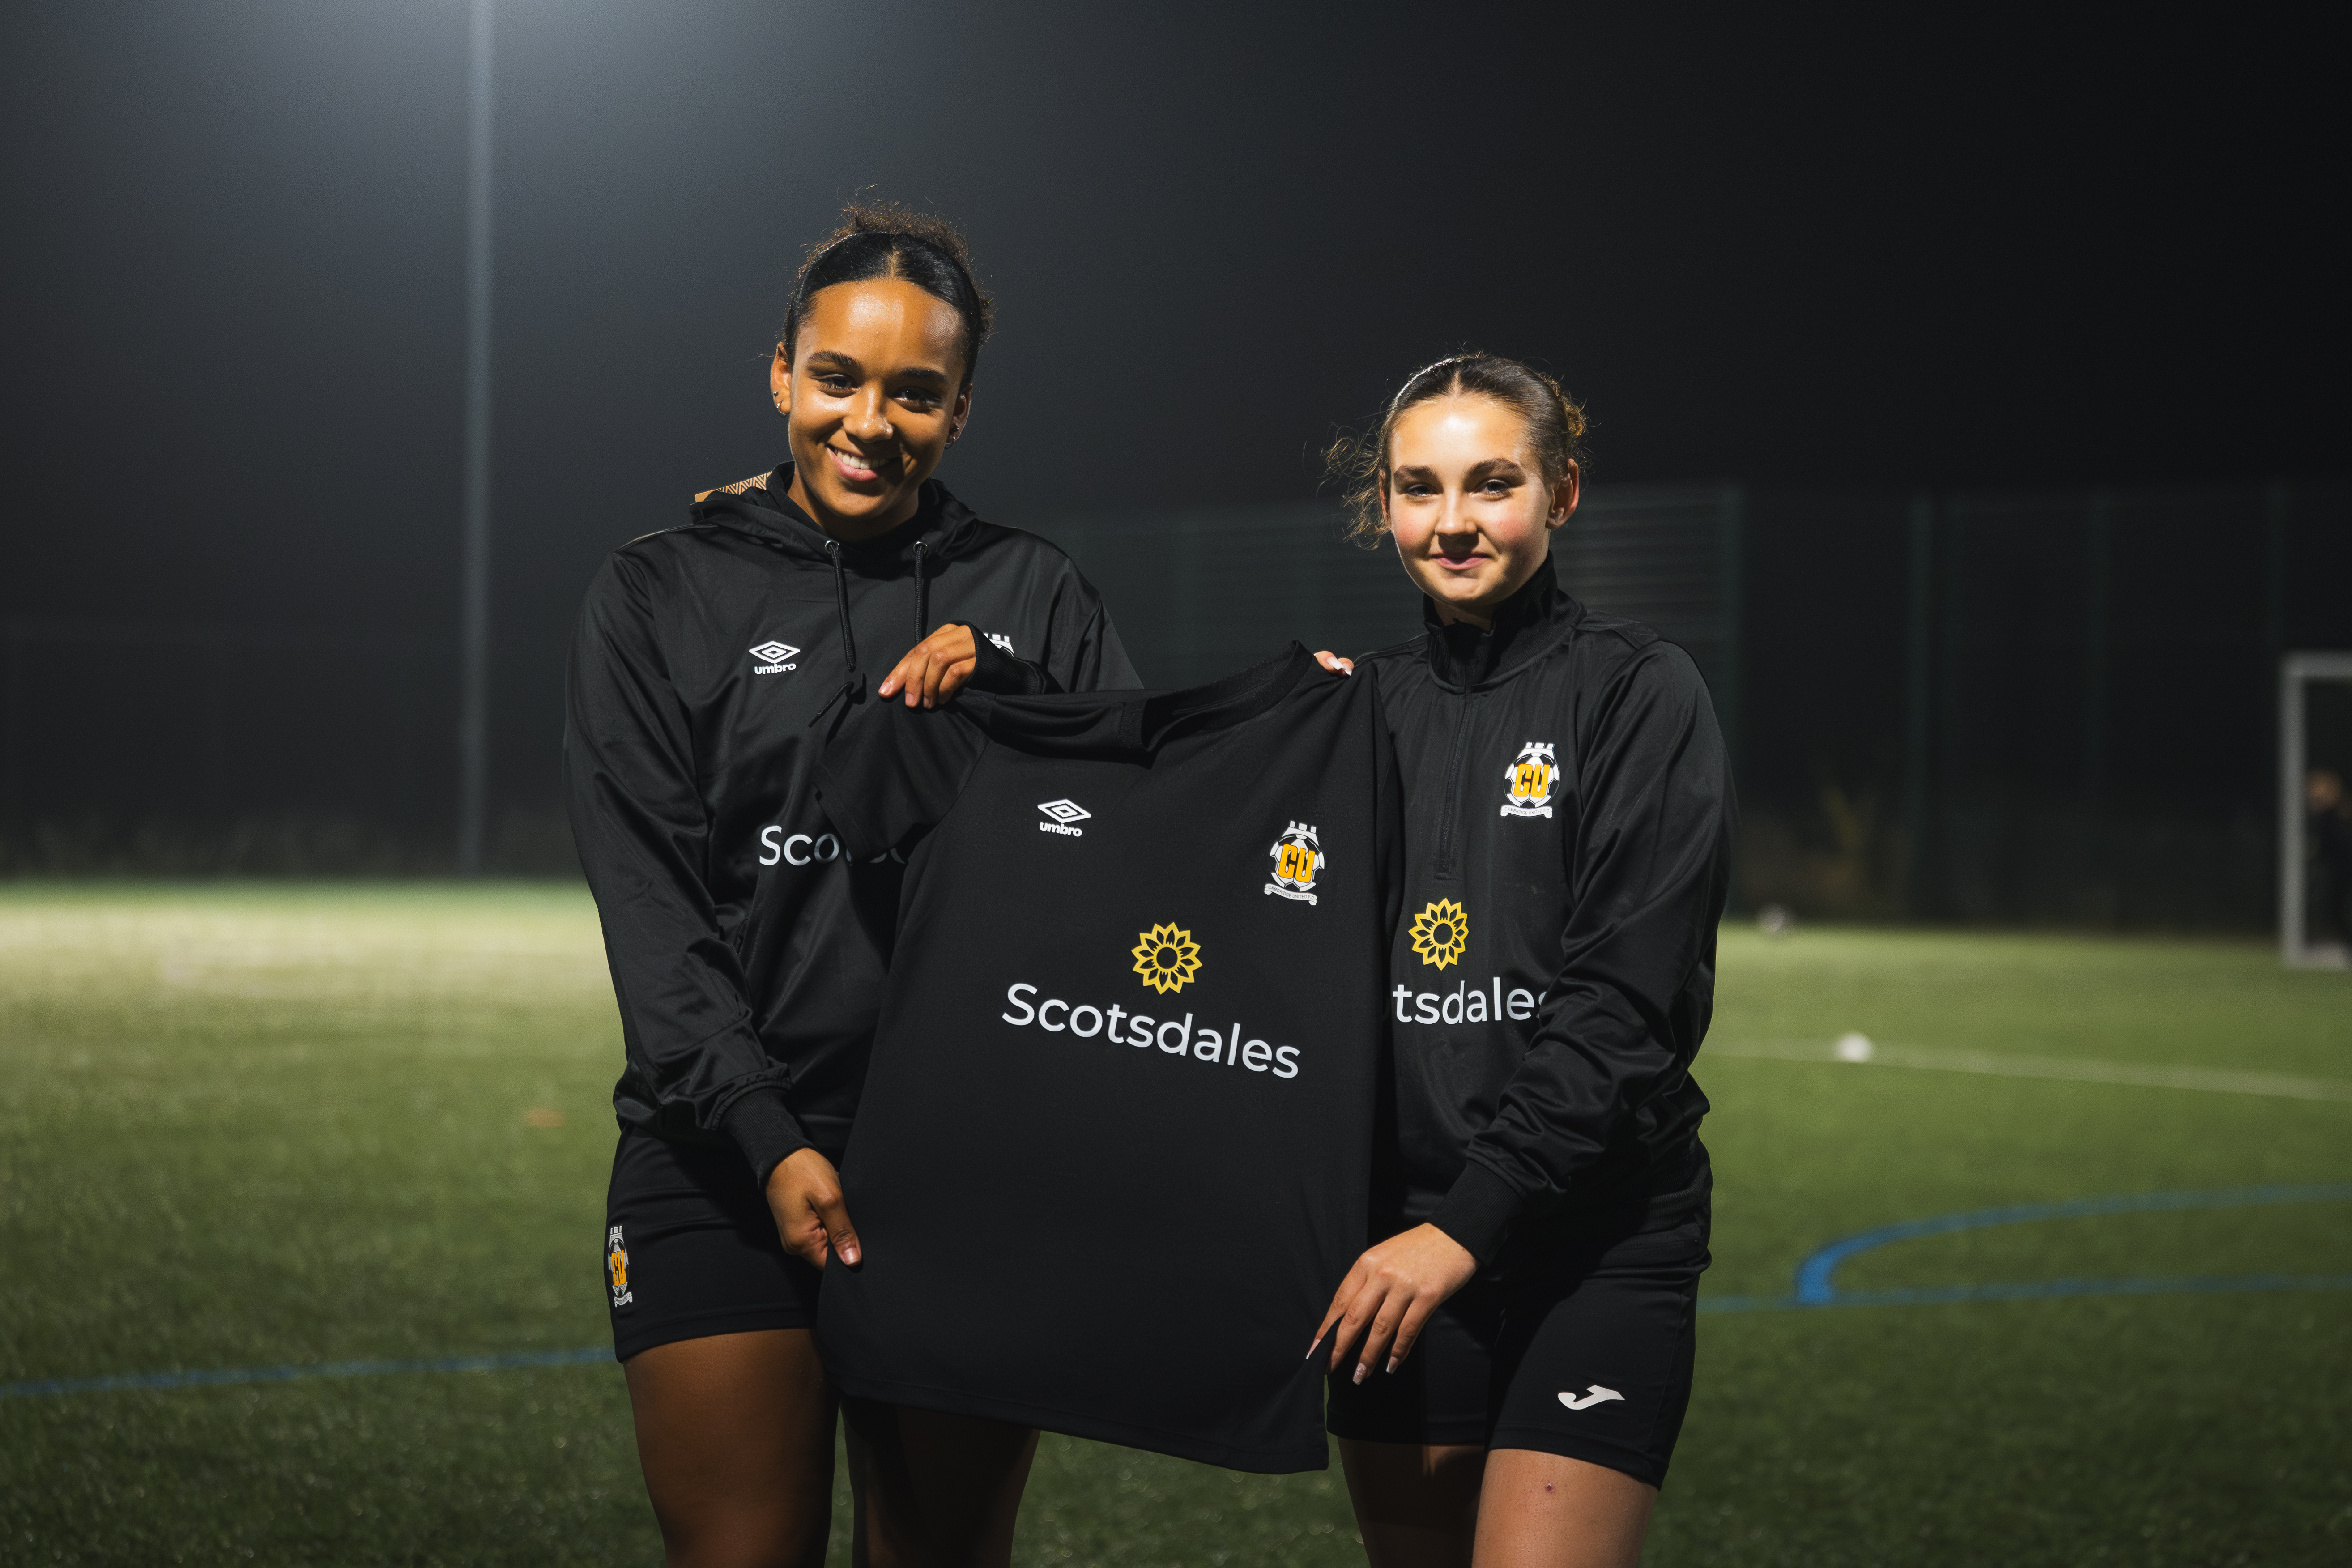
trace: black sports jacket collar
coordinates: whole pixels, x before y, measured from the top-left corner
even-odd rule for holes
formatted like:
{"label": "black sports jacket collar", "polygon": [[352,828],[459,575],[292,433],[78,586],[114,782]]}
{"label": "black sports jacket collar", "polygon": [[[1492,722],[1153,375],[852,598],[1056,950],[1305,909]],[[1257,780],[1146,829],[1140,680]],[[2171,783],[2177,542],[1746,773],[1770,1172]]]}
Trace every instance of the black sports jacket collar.
{"label": "black sports jacket collar", "polygon": [[1424,595],[1422,615],[1428,632],[1428,658],[1433,674],[1448,690],[1483,689],[1513,674],[1540,657],[1584,618],[1584,608],[1558,585],[1553,560],[1548,552],[1527,582],[1498,608],[1490,626],[1485,629],[1465,623],[1445,624],[1439,616],[1434,602]]}

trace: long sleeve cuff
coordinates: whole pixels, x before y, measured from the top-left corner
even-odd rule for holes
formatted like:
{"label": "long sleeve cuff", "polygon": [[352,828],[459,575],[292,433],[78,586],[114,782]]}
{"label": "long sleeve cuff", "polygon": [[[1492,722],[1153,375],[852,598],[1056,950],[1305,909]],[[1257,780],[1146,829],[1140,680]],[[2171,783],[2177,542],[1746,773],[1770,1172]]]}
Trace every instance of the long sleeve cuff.
{"label": "long sleeve cuff", "polygon": [[1523,1203],[1522,1196],[1498,1175],[1474,1161],[1468,1163],[1428,1221],[1468,1250],[1482,1268],[1489,1264],[1502,1245]]}
{"label": "long sleeve cuff", "polygon": [[776,1166],[800,1149],[814,1147],[789,1109],[780,1089],[761,1088],[743,1094],[728,1106],[721,1117],[721,1127],[744,1153],[751,1167],[756,1185],[762,1193]]}
{"label": "long sleeve cuff", "polygon": [[1034,695],[1060,689],[1045,666],[1022,660],[990,640],[987,634],[967,623],[961,623],[972,634],[975,647],[975,667],[968,683],[974,689],[1001,695]]}

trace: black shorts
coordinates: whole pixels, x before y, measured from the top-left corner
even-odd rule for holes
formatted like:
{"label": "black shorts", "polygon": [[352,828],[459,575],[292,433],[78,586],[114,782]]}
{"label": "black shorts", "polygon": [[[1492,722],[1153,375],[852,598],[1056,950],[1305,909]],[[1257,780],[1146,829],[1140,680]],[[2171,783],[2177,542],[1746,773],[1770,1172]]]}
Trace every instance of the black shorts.
{"label": "black shorts", "polygon": [[1335,1436],[1361,1441],[1534,1449],[1601,1465],[1662,1487],[1693,1388],[1697,1279],[1708,1263],[1709,1215],[1704,1211],[1675,1227],[1593,1241],[1574,1249],[1541,1279],[1475,1279],[1441,1306],[1396,1373],[1375,1370],[1359,1386],[1350,1363],[1330,1378],[1327,1422]]}
{"label": "black shorts", "polygon": [[619,1136],[608,1194],[604,1261],[616,1359],[624,1362],[654,1345],[741,1331],[814,1327],[821,1271],[786,1252],[746,1159],[734,1149],[678,1143],[633,1129]]}

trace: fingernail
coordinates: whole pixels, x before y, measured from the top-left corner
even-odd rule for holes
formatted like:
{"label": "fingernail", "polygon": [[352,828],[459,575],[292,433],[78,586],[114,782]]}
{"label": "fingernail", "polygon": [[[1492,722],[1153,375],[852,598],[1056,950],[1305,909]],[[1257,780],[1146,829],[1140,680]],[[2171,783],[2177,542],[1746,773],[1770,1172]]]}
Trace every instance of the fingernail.
{"label": "fingernail", "polygon": [[1309,1349],[1305,1359],[1312,1359],[1322,1342],[1319,1335],[1317,1340],[1310,1343]]}
{"label": "fingernail", "polygon": [[1391,1357],[1386,1363],[1385,1372],[1391,1374],[1397,1370],[1399,1363],[1398,1358]]}
{"label": "fingernail", "polygon": [[1357,1384],[1360,1384],[1368,1374],[1369,1369],[1366,1365],[1360,1363],[1353,1374],[1352,1382]]}

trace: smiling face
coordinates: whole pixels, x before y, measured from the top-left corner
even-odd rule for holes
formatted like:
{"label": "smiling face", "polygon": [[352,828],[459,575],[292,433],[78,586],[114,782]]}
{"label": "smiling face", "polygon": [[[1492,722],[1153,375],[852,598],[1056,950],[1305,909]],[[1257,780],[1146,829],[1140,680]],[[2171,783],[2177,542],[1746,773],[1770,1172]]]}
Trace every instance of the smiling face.
{"label": "smiling face", "polygon": [[848,542],[872,538],[907,522],[918,509],[919,492],[969,416],[971,398],[961,346],[961,321],[954,308],[913,283],[895,279],[877,279],[824,288],[809,300],[789,362],[781,344],[772,367],[772,388],[789,420],[789,443],[793,467],[791,498],[827,532]]}
{"label": "smiling face", "polygon": [[1550,532],[1565,523],[1579,501],[1580,477],[1572,461],[1559,480],[1549,483],[1528,445],[1525,421],[1516,411],[1490,397],[1451,394],[1416,405],[1397,418],[1391,435],[1389,479],[1381,499],[1386,520],[1408,576],[1435,603],[1442,620],[1489,626],[1496,608],[1524,584],[1547,555]]}

